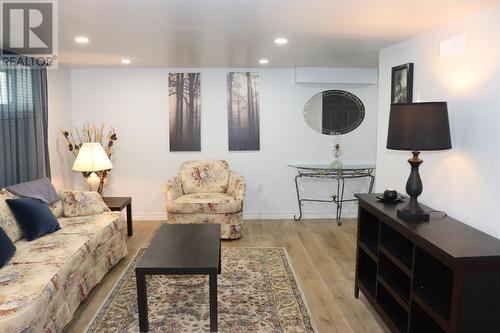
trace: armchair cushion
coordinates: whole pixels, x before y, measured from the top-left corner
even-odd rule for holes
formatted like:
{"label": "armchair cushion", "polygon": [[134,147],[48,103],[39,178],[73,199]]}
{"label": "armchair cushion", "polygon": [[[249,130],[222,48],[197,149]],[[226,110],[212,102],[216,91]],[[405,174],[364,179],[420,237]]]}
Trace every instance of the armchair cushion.
{"label": "armchair cushion", "polygon": [[227,193],[228,194],[242,201],[243,201],[245,193],[246,187],[246,183],[244,178],[238,173],[234,171],[230,171],[229,178]]}
{"label": "armchair cushion", "polygon": [[213,213],[217,214],[222,213],[234,213],[242,211],[242,200],[236,198],[230,195],[222,193],[196,193],[190,194],[183,195],[172,201],[167,203],[167,213],[180,213],[184,214],[189,213]]}
{"label": "armchair cushion", "polygon": [[199,160],[197,161],[191,161],[183,162],[180,167],[180,176],[182,184],[182,187],[184,194],[200,193],[225,193],[227,190],[229,178],[229,167],[227,161],[217,160]]}
{"label": "armchair cushion", "polygon": [[167,202],[169,202],[173,201],[184,194],[182,189],[181,178],[178,176],[174,176],[168,180],[165,189],[165,193]]}

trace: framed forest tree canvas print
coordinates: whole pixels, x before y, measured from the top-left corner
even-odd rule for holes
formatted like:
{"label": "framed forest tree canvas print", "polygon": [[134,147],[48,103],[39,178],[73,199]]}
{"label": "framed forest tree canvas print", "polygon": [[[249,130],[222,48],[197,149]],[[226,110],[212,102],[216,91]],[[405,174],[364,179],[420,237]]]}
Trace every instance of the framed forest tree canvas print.
{"label": "framed forest tree canvas print", "polygon": [[170,151],[174,152],[179,151],[201,151],[200,121],[201,117],[200,84],[200,73],[169,73],[168,81],[169,87],[169,133]]}
{"label": "framed forest tree canvas print", "polygon": [[228,127],[229,151],[237,151],[260,150],[260,114],[258,73],[242,72],[229,72],[227,76],[228,104]]}

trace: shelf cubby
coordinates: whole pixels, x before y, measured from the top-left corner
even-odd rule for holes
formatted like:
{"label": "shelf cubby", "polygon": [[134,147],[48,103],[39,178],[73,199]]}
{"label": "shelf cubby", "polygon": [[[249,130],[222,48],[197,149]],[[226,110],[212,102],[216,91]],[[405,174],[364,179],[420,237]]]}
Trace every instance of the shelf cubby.
{"label": "shelf cubby", "polygon": [[446,333],[446,331],[437,324],[431,317],[426,314],[418,304],[413,304],[411,310],[410,328],[409,333]]}
{"label": "shelf cubby", "polygon": [[379,234],[379,222],[376,216],[365,210],[361,209],[359,213],[359,221],[363,221],[359,225],[359,241],[370,251],[376,256],[378,252]]}
{"label": "shelf cubby", "polygon": [[407,332],[408,328],[408,321],[409,315],[406,309],[401,306],[387,290],[383,285],[379,283],[377,287],[377,302],[391,320],[392,324],[396,327],[399,332]]}
{"label": "shelf cubby", "polygon": [[374,296],[375,294],[377,275],[377,264],[368,254],[363,251],[358,251],[358,275],[357,277],[366,290]]}
{"label": "shelf cubby", "polygon": [[412,266],[413,254],[413,243],[405,237],[398,233],[392,228],[385,224],[381,224],[380,229],[380,245],[382,246],[396,258],[405,265],[408,270],[411,270]]}
{"label": "shelf cubby", "polygon": [[408,304],[410,303],[411,289],[411,279],[391,261],[382,253],[379,256],[379,269],[378,274],[402,300]]}
{"label": "shelf cubby", "polygon": [[428,305],[430,309],[437,313],[437,315],[446,321],[449,319],[451,303],[451,299],[453,276],[453,271],[435,258],[424,251],[417,247],[415,253],[415,259],[413,291],[420,299]]}

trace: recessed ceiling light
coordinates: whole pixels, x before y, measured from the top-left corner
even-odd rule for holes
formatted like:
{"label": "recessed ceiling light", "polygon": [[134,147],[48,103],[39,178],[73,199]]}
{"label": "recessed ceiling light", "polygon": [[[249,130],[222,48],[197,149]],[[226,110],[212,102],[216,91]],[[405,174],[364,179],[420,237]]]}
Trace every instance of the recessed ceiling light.
{"label": "recessed ceiling light", "polygon": [[288,43],[288,39],[281,37],[277,38],[275,38],[274,42],[276,43],[274,44],[280,45],[284,45]]}
{"label": "recessed ceiling light", "polygon": [[85,44],[89,42],[89,41],[88,37],[82,36],[77,36],[79,37],[75,37],[75,41],[80,44]]}
{"label": "recessed ceiling light", "polygon": [[130,64],[131,62],[131,60],[129,59],[125,59],[127,58],[121,60],[122,65],[123,64]]}
{"label": "recessed ceiling light", "polygon": [[260,59],[259,62],[259,64],[268,64],[269,62],[269,60],[267,59]]}

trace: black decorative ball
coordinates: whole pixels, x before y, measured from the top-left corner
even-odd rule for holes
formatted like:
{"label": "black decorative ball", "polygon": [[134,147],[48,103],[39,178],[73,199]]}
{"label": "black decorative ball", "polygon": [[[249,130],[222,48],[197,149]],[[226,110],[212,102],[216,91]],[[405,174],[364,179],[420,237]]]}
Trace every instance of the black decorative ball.
{"label": "black decorative ball", "polygon": [[397,191],[396,190],[388,189],[389,190],[385,190],[383,194],[384,198],[388,200],[396,200],[398,197]]}

